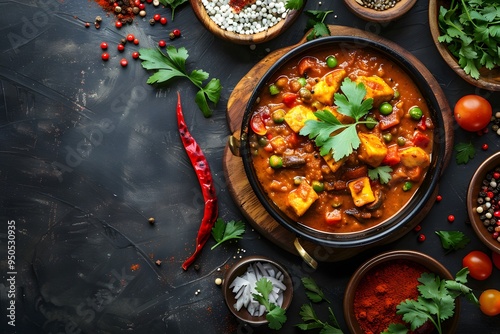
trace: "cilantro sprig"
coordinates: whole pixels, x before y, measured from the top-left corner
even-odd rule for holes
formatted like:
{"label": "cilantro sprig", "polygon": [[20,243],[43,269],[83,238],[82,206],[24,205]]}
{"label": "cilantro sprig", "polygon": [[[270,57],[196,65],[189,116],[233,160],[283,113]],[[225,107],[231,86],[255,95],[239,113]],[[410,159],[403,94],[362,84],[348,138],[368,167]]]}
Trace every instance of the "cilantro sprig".
{"label": "cilantro sprig", "polygon": [[229,221],[226,224],[222,218],[218,218],[215,223],[212,229],[211,233],[217,244],[211,247],[211,250],[215,249],[219,245],[229,240],[236,239],[241,239],[245,231],[245,224],[241,221]]}
{"label": "cilantro sprig", "polygon": [[368,175],[371,180],[379,180],[381,184],[387,184],[390,180],[392,177],[390,173],[393,171],[391,167],[387,166],[379,166],[377,167],[372,169],[368,169]]}
{"label": "cilantro sprig", "polygon": [[473,159],[476,153],[475,149],[472,143],[468,142],[470,143],[459,143],[454,146],[454,150],[456,151],[456,163],[459,164],[466,164],[472,159]]}
{"label": "cilantro sprig", "polygon": [[263,277],[257,281],[255,285],[255,290],[259,293],[253,293],[253,298],[266,308],[266,318],[269,322],[268,324],[269,328],[277,330],[281,329],[282,325],[286,322],[287,319],[285,310],[277,305],[269,301],[269,296],[273,289],[273,284],[268,278]]}
{"label": "cilantro sprig", "polygon": [[[418,280],[421,284],[417,288],[419,292],[418,300],[408,299],[400,303],[397,307],[396,313],[402,315],[404,321],[409,324],[412,332],[428,321],[433,323],[438,333],[443,334],[442,322],[452,317],[455,311],[455,299],[462,295],[475,305],[479,305],[478,300],[471,289],[466,285],[469,269],[465,267],[458,272],[454,280],[443,280],[438,276],[432,273],[423,273]],[[402,334],[407,333],[407,329],[402,325],[391,325],[383,334]]]}
{"label": "cilantro sprig", "polygon": [[181,77],[189,79],[199,90],[196,95],[195,101],[205,117],[210,117],[212,112],[208,104],[207,98],[216,105],[219,100],[222,88],[219,79],[212,78],[204,87],[203,82],[209,78],[209,73],[199,69],[194,70],[189,73],[186,68],[186,61],[189,55],[187,50],[183,47],[176,49],[174,46],[168,45],[165,53],[158,49],[154,49],[142,48],[139,50],[142,67],[146,69],[156,71],[147,80],[147,84],[155,84],[166,83],[175,78]]}
{"label": "cilantro sprig", "polygon": [[312,10],[308,10],[304,12],[309,18],[306,24],[306,30],[311,30],[305,38],[309,41],[321,37],[330,36],[331,32],[325,22],[324,22],[328,14],[333,13],[333,10],[326,11]]}
{"label": "cilantro sprig", "polygon": [[334,93],[334,104],[338,107],[337,111],[342,114],[351,117],[355,122],[347,124],[341,123],[335,115],[328,110],[321,110],[314,113],[318,120],[307,120],[304,126],[300,131],[301,135],[307,136],[311,139],[315,138],[315,143],[320,149],[320,153],[323,157],[332,151],[335,161],[339,161],[343,158],[350,155],[353,151],[359,147],[360,141],[356,129],[356,124],[365,124],[371,121],[360,120],[372,109],[373,103],[373,98],[365,99],[366,93],[366,89],[362,83],[357,84],[348,78],[345,78],[340,88],[342,93]]}
{"label": "cilantro sprig", "polygon": [[438,18],[440,28],[442,35],[438,37],[438,41],[442,43],[446,43],[450,52],[458,59],[458,63],[466,73],[475,79],[479,79],[480,75],[479,69],[483,66],[490,69],[500,65],[500,54],[498,51],[498,46],[500,42],[500,4],[494,1],[474,0],[462,1],[464,0],[452,0],[449,8],[440,7]]}
{"label": "cilantro sprig", "polygon": [[322,290],[312,278],[308,277],[305,277],[301,279],[303,285],[306,290],[306,294],[309,299],[313,302],[318,303],[322,301],[330,302],[326,297],[323,291]]}
{"label": "cilantro sprig", "polygon": [[173,22],[174,18],[175,9],[179,6],[183,4],[189,0],[159,0],[161,4],[167,7],[170,7],[171,9],[171,18]]}
{"label": "cilantro sprig", "polygon": [[463,248],[470,242],[470,238],[466,236],[463,232],[459,231],[434,231],[440,238],[441,243],[443,248],[449,251],[458,250]]}

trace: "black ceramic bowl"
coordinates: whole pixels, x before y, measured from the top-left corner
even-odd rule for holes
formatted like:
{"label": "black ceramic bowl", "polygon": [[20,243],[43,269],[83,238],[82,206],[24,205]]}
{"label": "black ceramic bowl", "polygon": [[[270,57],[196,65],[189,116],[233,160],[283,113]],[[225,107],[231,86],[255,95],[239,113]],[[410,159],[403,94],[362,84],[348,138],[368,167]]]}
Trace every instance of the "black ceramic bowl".
{"label": "black ceramic bowl", "polygon": [[[249,99],[243,116],[240,143],[240,153],[242,157],[244,168],[250,184],[257,197],[266,210],[277,222],[297,236],[320,245],[335,248],[352,248],[385,243],[396,239],[409,231],[422,220],[434,200],[440,174],[446,165],[449,158],[446,150],[450,143],[450,139],[446,132],[450,127],[442,115],[442,100],[446,101],[444,95],[439,86],[432,76],[418,60],[409,53],[390,42],[381,42],[362,37],[348,36],[329,36],[309,41],[294,48],[272,65],[259,81]],[[344,233],[327,233],[311,229],[290,218],[276,206],[263,190],[257,177],[253,166],[251,150],[249,146],[249,138],[252,133],[249,123],[251,118],[253,106],[262,90],[267,88],[268,82],[272,77],[285,63],[303,56],[313,54],[315,50],[329,47],[338,44],[348,52],[354,48],[365,48],[374,50],[391,60],[407,72],[416,84],[425,98],[431,112],[435,128],[431,164],[423,182],[412,198],[396,215],[372,228],[358,232]],[[446,107],[444,112],[449,112],[449,107],[446,103]]]}

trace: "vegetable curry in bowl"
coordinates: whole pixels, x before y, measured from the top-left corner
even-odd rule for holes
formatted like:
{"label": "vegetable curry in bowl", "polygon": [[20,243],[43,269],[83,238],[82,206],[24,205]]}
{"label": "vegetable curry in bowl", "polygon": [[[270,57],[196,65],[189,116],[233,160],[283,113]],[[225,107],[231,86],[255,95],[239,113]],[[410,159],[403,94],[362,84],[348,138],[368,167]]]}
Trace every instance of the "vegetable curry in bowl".
{"label": "vegetable curry in bowl", "polygon": [[371,47],[347,47],[341,43],[335,43],[305,54],[300,54],[291,58],[268,78],[255,99],[248,117],[248,153],[260,188],[287,218],[306,228],[323,233],[351,233],[372,229],[393,217],[408,203],[422,184],[433,162],[434,133],[436,125],[426,99],[408,73],[383,53]]}

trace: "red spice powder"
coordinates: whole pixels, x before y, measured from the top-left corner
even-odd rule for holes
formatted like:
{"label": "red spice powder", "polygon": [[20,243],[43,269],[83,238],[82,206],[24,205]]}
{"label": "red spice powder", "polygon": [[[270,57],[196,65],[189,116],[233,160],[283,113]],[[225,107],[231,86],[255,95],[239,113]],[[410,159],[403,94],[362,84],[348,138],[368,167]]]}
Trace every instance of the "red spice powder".
{"label": "red spice powder", "polygon": [[354,311],[357,319],[360,326],[366,334],[378,334],[384,331],[392,323],[406,323],[402,320],[402,316],[396,314],[396,306],[406,299],[417,299],[419,293],[417,287],[420,283],[417,280],[423,272],[427,271],[424,267],[411,261],[403,260],[394,260],[385,262],[371,269],[359,283],[355,296],[354,303]]}

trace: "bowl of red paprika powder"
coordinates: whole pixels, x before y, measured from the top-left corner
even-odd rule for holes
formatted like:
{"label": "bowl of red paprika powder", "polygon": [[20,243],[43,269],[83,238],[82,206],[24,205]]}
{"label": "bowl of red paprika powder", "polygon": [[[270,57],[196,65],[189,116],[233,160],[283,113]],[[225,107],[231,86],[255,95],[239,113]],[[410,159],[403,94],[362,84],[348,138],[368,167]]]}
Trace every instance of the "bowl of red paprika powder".
{"label": "bowl of red paprika powder", "polygon": [[[401,315],[396,314],[396,306],[407,299],[417,299],[419,293],[417,287],[420,283],[418,279],[423,272],[432,273],[443,279],[454,279],[450,272],[439,262],[426,254],[409,250],[398,250],[380,254],[368,260],[357,269],[351,278],[346,289],[343,302],[345,319],[350,332],[354,334],[375,333],[384,332],[390,324],[397,323],[405,324]],[[455,333],[458,325],[460,305],[460,301],[456,299],[454,316],[443,323],[443,333]],[[428,321],[412,333],[422,334],[434,332],[434,326]]]}

